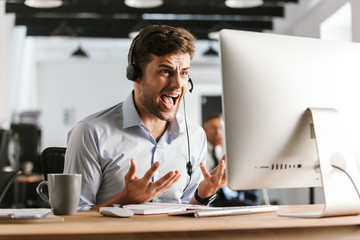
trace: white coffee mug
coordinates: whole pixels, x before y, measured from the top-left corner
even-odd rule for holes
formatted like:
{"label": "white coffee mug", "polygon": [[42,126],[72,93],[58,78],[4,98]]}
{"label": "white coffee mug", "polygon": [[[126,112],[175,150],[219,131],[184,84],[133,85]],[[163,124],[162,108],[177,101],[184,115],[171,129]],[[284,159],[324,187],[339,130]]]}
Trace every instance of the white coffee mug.
{"label": "white coffee mug", "polygon": [[[80,199],[81,185],[81,174],[48,174],[48,181],[42,181],[38,186],[36,190],[39,195],[44,201],[48,202],[52,209],[55,215],[74,215],[78,208]],[[48,190],[49,198],[43,192],[43,188],[44,184],[48,186]]]}

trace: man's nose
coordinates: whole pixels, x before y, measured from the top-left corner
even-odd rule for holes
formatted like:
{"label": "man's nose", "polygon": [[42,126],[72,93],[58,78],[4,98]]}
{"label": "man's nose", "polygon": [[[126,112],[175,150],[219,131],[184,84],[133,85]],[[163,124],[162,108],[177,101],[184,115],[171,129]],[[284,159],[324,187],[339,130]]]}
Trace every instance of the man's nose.
{"label": "man's nose", "polygon": [[182,84],[182,78],[180,74],[174,74],[171,79],[171,85],[174,89],[178,89],[181,88]]}

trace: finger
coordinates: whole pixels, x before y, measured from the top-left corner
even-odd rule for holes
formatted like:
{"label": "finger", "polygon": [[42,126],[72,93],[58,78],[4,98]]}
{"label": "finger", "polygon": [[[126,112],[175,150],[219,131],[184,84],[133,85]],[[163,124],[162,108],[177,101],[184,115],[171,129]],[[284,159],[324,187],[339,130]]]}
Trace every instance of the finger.
{"label": "finger", "polygon": [[225,182],[227,178],[226,172],[226,168],[225,166],[224,175],[223,173],[223,178],[222,178]]}
{"label": "finger", "polygon": [[216,175],[217,179],[216,177],[217,181],[221,182],[220,181],[224,178],[223,177],[225,174],[225,161],[223,160],[222,159],[217,167]]}
{"label": "finger", "polygon": [[172,177],[167,181],[165,183],[162,187],[166,188],[164,189],[168,189],[170,188],[179,180],[181,176],[180,172],[176,170],[174,176]]}
{"label": "finger", "polygon": [[158,185],[157,188],[157,193],[160,194],[170,188],[180,179],[181,175],[179,172],[180,171],[175,171],[174,175],[170,178],[165,181],[165,182],[161,184],[156,184]]}
{"label": "finger", "polygon": [[126,175],[125,176],[125,180],[131,181],[135,176],[137,169],[137,164],[135,160],[133,159],[129,160],[131,161],[131,164],[129,169]]}
{"label": "finger", "polygon": [[202,163],[200,163],[200,168],[205,179],[209,179],[211,177],[204,164]]}
{"label": "finger", "polygon": [[165,185],[162,186],[162,188],[158,189],[158,195],[159,195],[165,191],[169,189],[180,179],[181,175],[179,174],[175,176],[174,177],[172,181],[168,181]]}
{"label": "finger", "polygon": [[145,174],[143,178],[144,179],[150,181],[154,174],[156,172],[160,165],[161,164],[157,161],[158,162],[155,162]]}
{"label": "finger", "polygon": [[219,172],[224,173],[225,171],[225,166],[226,168],[225,161],[226,160],[221,160],[219,164],[218,163],[217,172]]}
{"label": "finger", "polygon": [[176,176],[176,172],[175,174],[173,171],[171,171],[169,172],[158,180],[153,184],[154,188],[161,188],[164,184],[171,179]]}
{"label": "finger", "polygon": [[225,171],[221,179],[219,184],[221,185],[218,187],[222,187],[226,186],[227,180],[226,173]]}
{"label": "finger", "polygon": [[222,178],[223,187],[224,185],[225,187],[227,179],[226,174],[227,173],[225,173]]}

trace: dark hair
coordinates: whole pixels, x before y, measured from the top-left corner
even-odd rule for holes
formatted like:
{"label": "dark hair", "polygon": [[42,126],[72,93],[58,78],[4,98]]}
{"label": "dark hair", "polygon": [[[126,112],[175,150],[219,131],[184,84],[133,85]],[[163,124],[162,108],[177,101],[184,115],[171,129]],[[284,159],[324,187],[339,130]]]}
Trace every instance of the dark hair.
{"label": "dark hair", "polygon": [[222,118],[222,114],[218,112],[214,112],[207,114],[205,118],[204,117],[203,126],[204,126],[208,121],[213,119],[216,118]]}
{"label": "dark hair", "polygon": [[[193,58],[195,46],[194,47],[195,37],[191,33],[183,28],[177,28],[165,25],[154,25],[141,29],[138,35],[134,38],[129,50],[128,59],[129,65],[132,57],[133,64],[136,64],[140,71],[140,77],[142,71],[151,60],[151,54],[158,56],[163,56],[172,53],[188,53],[191,59]],[[133,46],[132,53],[131,57],[131,49]]]}

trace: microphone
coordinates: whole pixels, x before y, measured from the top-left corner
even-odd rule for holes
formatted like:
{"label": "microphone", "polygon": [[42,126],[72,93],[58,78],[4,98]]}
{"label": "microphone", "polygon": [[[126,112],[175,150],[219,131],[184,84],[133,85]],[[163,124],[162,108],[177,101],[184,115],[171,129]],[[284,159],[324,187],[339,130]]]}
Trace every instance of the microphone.
{"label": "microphone", "polygon": [[[190,179],[188,184],[189,184],[191,179],[192,173],[191,153],[190,146],[190,139],[188,129],[188,127],[186,113],[185,94],[183,97],[184,116],[185,122],[186,134],[187,140],[188,158],[188,163],[186,164],[187,170],[187,174],[189,175]],[[190,88],[189,90],[191,94],[193,90],[193,83],[190,77],[188,81],[190,84]],[[187,187],[186,185],[185,189]]]}
{"label": "microphone", "polygon": [[193,90],[193,87],[194,89],[193,83],[191,78],[189,78],[188,82],[189,82],[191,86],[189,90],[190,92],[191,94]]}

